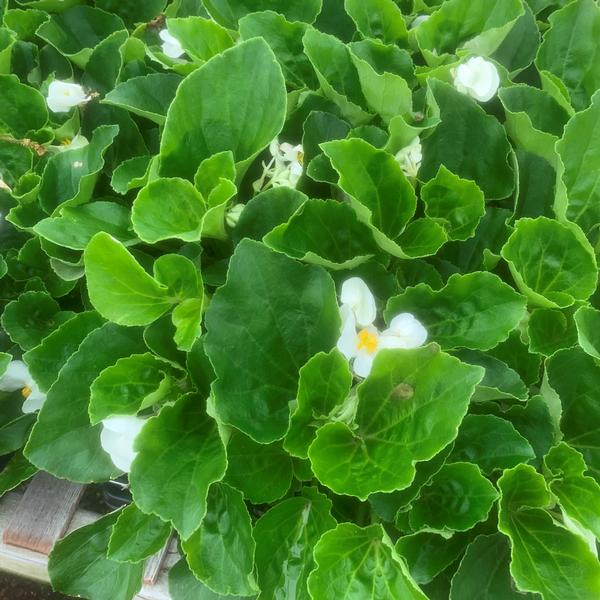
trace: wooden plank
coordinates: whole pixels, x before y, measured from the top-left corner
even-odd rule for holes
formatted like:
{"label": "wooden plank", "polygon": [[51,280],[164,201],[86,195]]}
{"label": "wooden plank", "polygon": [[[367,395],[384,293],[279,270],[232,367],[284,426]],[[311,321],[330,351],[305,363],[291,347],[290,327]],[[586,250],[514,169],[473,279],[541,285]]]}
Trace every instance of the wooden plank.
{"label": "wooden plank", "polygon": [[[23,492],[10,492],[0,499],[0,569],[26,578],[35,579],[50,584],[47,569],[48,557],[41,553],[6,544],[2,541],[7,527],[12,520],[23,498]],[[172,539],[164,559],[164,565],[155,585],[144,584],[139,593],[134,600],[170,600],[168,589],[168,570],[179,558],[176,540]],[[77,509],[65,534],[67,534],[98,519],[100,515],[81,509]]]}
{"label": "wooden plank", "polygon": [[84,486],[55,478],[47,473],[39,472],[30,482],[3,535],[3,540],[5,544],[19,547],[45,554],[49,554],[56,541],[66,532],[84,490]]}
{"label": "wooden plank", "polygon": [[145,584],[152,585],[156,584],[162,568],[169,551],[171,544],[171,537],[169,539],[162,549],[148,559],[145,565],[144,576],[143,580]]}

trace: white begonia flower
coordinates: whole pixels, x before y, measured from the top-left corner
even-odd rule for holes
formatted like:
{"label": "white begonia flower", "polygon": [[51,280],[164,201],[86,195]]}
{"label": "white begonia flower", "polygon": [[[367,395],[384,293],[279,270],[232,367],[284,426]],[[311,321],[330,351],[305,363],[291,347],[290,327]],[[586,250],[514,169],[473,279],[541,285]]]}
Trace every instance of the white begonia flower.
{"label": "white begonia flower", "polygon": [[[340,314],[342,318],[342,324],[341,333],[337,343],[337,348],[348,360],[352,360],[352,367],[355,374],[361,377],[368,377],[375,357],[381,349],[409,349],[419,347],[426,342],[428,334],[422,324],[412,315],[408,313],[401,313],[393,318],[388,329],[381,332],[373,325],[376,317],[375,299],[364,281],[356,276],[347,280],[342,286]],[[357,332],[357,325],[361,327]]]}
{"label": "white begonia flower", "polygon": [[0,391],[11,392],[19,390],[24,399],[22,410],[25,413],[32,413],[40,409],[44,403],[47,395],[41,391],[31,375],[25,363],[19,360],[12,360],[5,373],[0,379]]}
{"label": "white begonia flower", "polygon": [[87,146],[89,142],[86,137],[78,133],[76,136],[71,139],[66,139],[61,142],[59,146],[55,147],[61,152],[81,148]]}
{"label": "white begonia flower", "polygon": [[89,101],[91,97],[85,93],[84,89],[78,84],[55,80],[49,84],[47,99],[47,104],[51,111],[57,113],[69,112],[72,107],[84,104]]}
{"label": "white begonia flower", "polygon": [[415,17],[411,23],[410,28],[413,29],[417,27],[421,24],[426,21],[430,18],[430,15],[424,14]]}
{"label": "white begonia flower", "polygon": [[227,211],[225,219],[226,223],[231,229],[235,228],[243,211],[246,205],[242,203],[238,203],[232,207]]}
{"label": "white begonia flower", "polygon": [[475,99],[482,102],[486,102],[493,98],[499,88],[500,82],[500,77],[495,64],[481,57],[472,57],[465,62],[458,66],[453,75],[455,88],[460,92],[469,95]]}
{"label": "white begonia flower", "polygon": [[181,44],[178,39],[173,36],[167,29],[164,29],[159,32],[159,38],[163,41],[162,46],[162,50],[164,54],[170,58],[175,59],[181,57],[185,52]]}
{"label": "white begonia flower", "polygon": [[109,454],[112,461],[115,466],[126,473],[130,473],[131,465],[137,454],[134,450],[134,441],[146,422],[146,420],[134,415],[123,415],[106,418],[102,422],[103,428],[100,437],[101,447]]}
{"label": "white begonia flower", "polygon": [[406,176],[416,178],[423,158],[422,151],[422,145],[418,136],[413,139],[411,143],[396,153],[395,158],[400,165],[401,169]]}
{"label": "white begonia flower", "polygon": [[268,164],[263,163],[263,173],[259,179],[253,183],[253,187],[256,192],[272,187],[283,186],[295,188],[303,172],[303,168],[304,154],[302,145],[292,145],[288,143],[279,144],[278,139],[276,138],[270,143],[269,148],[272,158]]}

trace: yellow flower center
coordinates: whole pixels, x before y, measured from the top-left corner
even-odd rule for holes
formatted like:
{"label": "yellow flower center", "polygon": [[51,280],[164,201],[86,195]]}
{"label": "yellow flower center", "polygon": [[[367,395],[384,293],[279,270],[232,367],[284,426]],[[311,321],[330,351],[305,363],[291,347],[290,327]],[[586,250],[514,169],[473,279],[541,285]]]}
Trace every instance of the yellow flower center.
{"label": "yellow flower center", "polygon": [[71,138],[64,138],[60,143],[61,145],[66,146],[70,145],[72,141]]}
{"label": "yellow flower center", "polygon": [[26,399],[31,395],[32,391],[30,387],[26,385],[26,386],[23,387],[21,391],[22,396]]}
{"label": "yellow flower center", "polygon": [[304,162],[304,153],[302,152],[298,152],[297,156],[297,160],[299,164],[303,166]]}
{"label": "yellow flower center", "polygon": [[377,351],[378,347],[378,337],[376,333],[368,329],[363,329],[358,333],[357,350],[365,349],[369,354],[373,354]]}

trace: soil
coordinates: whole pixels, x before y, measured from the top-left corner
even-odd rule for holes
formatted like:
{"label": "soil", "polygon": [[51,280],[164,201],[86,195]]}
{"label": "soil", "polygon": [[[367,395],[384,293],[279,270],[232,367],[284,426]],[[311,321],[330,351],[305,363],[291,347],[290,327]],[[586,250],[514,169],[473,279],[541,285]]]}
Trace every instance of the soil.
{"label": "soil", "polygon": [[52,591],[50,587],[37,582],[27,580],[4,573],[0,573],[0,600],[63,600],[72,598]]}

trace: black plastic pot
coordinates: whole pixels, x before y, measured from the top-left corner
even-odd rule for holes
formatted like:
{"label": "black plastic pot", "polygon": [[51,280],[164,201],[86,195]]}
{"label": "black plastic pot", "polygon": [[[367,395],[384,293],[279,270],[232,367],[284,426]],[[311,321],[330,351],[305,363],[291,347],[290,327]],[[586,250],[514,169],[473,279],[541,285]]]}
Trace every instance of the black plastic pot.
{"label": "black plastic pot", "polygon": [[116,480],[103,483],[102,486],[102,493],[104,501],[108,508],[112,511],[129,504],[132,502],[132,497],[128,487],[123,487],[128,484],[127,476],[124,475]]}

